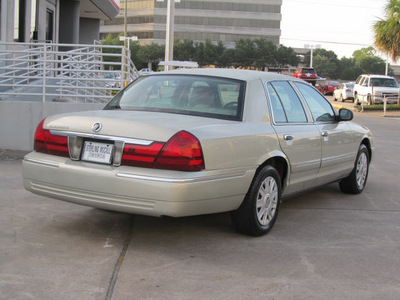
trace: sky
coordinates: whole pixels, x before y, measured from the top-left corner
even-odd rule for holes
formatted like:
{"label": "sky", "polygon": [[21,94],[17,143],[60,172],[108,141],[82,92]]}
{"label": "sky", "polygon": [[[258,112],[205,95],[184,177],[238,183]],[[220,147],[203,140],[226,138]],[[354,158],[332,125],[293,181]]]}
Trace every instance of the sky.
{"label": "sky", "polygon": [[280,43],[289,47],[302,48],[306,45],[313,45],[314,49],[318,44],[322,48],[334,51],[337,55],[339,59],[343,57],[352,57],[353,51],[373,45],[374,37],[373,26],[380,18],[384,18],[384,8],[388,0],[283,0],[282,8],[281,35]]}

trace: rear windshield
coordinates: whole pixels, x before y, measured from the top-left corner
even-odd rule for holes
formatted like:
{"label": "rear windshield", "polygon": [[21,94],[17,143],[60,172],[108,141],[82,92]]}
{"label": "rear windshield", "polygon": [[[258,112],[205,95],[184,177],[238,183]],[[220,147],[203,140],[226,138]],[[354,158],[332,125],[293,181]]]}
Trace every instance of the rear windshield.
{"label": "rear windshield", "polygon": [[241,120],[243,108],[245,83],[242,81],[216,77],[185,75],[161,75],[146,76],[140,77],[126,88],[114,97],[105,109],[137,110],[144,111],[152,111],[174,113],[209,117],[233,120]]}
{"label": "rear windshield", "polygon": [[312,68],[303,68],[302,71],[304,73],[315,73],[315,70]]}

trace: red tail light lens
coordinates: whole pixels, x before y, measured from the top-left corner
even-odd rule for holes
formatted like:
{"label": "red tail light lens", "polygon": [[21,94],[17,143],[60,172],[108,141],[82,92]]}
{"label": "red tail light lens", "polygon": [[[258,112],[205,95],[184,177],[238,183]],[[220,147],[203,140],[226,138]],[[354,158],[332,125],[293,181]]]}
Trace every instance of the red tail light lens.
{"label": "red tail light lens", "polygon": [[37,127],[35,134],[34,146],[34,150],[38,152],[44,153],[61,156],[69,157],[68,146],[68,138],[64,136],[60,136],[54,135],[48,130],[44,129],[43,126],[45,120],[43,119]]}
{"label": "red tail light lens", "polygon": [[203,155],[199,140],[193,135],[185,131],[180,131],[173,136],[166,144],[161,151],[154,165],[155,168],[167,169],[185,171],[199,171],[205,168]]}
{"label": "red tail light lens", "polygon": [[155,142],[150,145],[146,146],[130,144],[125,145],[122,158],[121,165],[125,165],[143,167],[174,170],[185,171],[199,171],[204,169],[204,160],[200,144],[197,138],[191,134],[185,131],[181,131],[176,134],[166,143]]}
{"label": "red tail light lens", "polygon": [[130,144],[126,144],[124,147],[122,159],[121,164],[124,165],[144,167],[153,167],[153,164],[157,156],[164,145],[164,143],[159,143],[155,142],[150,145],[146,146]]}

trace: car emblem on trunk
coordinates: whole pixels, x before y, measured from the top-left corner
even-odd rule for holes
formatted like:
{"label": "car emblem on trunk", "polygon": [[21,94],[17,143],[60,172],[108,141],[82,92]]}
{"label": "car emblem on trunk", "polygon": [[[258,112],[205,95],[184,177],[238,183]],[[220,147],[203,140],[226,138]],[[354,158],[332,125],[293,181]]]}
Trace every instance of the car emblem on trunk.
{"label": "car emblem on trunk", "polygon": [[97,122],[93,124],[92,127],[93,132],[99,132],[101,130],[102,126],[103,125],[99,122]]}

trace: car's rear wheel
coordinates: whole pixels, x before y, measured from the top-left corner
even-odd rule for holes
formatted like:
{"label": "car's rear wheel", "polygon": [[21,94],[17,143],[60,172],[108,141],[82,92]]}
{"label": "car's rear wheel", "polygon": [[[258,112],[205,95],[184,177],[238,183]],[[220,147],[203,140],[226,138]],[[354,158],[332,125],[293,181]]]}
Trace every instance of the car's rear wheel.
{"label": "car's rear wheel", "polygon": [[341,191],[345,193],[356,194],[361,193],[364,189],[367,181],[369,169],[369,154],[368,150],[364,144],[361,144],[357,156],[354,168],[348,177],[345,178],[340,181],[339,184]]}
{"label": "car's rear wheel", "polygon": [[276,169],[271,166],[265,166],[257,173],[242,204],[236,211],[232,212],[232,222],[237,230],[242,233],[254,236],[260,236],[269,232],[274,225],[279,211],[281,192],[281,184],[280,177]]}

